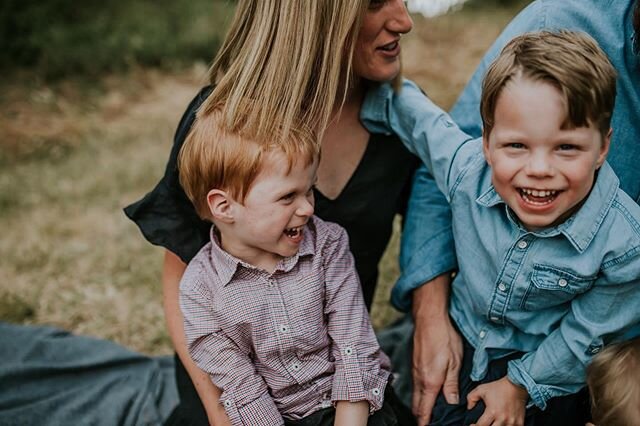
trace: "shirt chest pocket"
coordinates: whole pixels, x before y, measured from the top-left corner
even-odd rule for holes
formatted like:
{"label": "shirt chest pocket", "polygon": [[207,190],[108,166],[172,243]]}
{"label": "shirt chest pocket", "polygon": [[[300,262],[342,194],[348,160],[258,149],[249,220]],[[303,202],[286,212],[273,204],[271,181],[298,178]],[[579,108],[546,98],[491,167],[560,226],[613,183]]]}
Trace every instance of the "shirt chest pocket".
{"label": "shirt chest pocket", "polygon": [[591,288],[596,278],[595,276],[579,276],[570,272],[553,267],[544,265],[535,265],[530,277],[528,288],[523,298],[521,307],[525,310],[532,311],[546,309],[567,303],[579,295],[585,292]]}

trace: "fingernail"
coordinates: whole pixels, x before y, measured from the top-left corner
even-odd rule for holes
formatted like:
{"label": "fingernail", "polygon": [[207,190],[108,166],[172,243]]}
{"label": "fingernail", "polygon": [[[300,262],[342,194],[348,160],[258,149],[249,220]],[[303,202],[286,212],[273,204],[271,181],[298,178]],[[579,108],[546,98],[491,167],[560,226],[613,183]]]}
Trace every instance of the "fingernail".
{"label": "fingernail", "polygon": [[453,393],[449,395],[449,398],[450,404],[459,404],[459,396],[457,393]]}

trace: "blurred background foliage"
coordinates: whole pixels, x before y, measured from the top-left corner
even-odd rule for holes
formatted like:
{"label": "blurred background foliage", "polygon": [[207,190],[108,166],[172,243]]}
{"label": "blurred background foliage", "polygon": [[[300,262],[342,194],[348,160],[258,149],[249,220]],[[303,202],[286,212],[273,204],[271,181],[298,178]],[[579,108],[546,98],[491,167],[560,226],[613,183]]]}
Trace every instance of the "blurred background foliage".
{"label": "blurred background foliage", "polygon": [[[209,61],[214,55],[223,35],[220,29],[225,27],[233,6],[234,0],[88,0],[80,2],[69,0],[3,0],[0,6],[0,69],[6,71],[24,69],[37,70],[45,80],[54,80],[74,75],[94,76],[101,73],[126,70],[134,66],[173,68],[190,64],[197,60]],[[464,7],[470,9],[511,6],[523,2],[519,0],[468,0]]]}
{"label": "blurred background foliage", "polygon": [[92,75],[129,69],[133,66],[149,66],[167,68],[188,64],[196,60],[209,61],[213,56],[223,35],[219,28],[225,28],[232,6],[231,1],[215,0],[190,0],[186,1],[166,0],[89,0],[83,1],[61,0],[3,0],[0,7],[0,69],[7,71],[22,69],[36,69],[47,79],[57,79],[77,74]]}

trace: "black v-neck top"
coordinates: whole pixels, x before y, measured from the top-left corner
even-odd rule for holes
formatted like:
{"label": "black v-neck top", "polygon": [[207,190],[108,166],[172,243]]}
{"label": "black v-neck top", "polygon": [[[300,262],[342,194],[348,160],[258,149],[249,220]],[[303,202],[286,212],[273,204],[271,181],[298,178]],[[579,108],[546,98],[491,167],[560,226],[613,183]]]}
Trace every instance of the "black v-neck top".
{"label": "black v-neck top", "polygon": [[[396,213],[404,214],[408,199],[411,181],[419,160],[407,150],[396,136],[371,134],[363,156],[353,174],[340,194],[334,199],[328,198],[315,189],[315,214],[324,220],[338,223],[346,229],[360,279],[367,308],[371,306],[378,276],[378,264],[391,236],[393,219]],[[147,240],[153,244],[162,246],[179,256],[187,264],[209,240],[209,231],[211,224],[200,219],[179,183],[177,157],[195,118],[196,111],[211,92],[212,87],[204,87],[192,101],[183,115],[174,138],[174,143],[164,175],[155,188],[141,199],[125,208],[125,214],[136,223]]]}

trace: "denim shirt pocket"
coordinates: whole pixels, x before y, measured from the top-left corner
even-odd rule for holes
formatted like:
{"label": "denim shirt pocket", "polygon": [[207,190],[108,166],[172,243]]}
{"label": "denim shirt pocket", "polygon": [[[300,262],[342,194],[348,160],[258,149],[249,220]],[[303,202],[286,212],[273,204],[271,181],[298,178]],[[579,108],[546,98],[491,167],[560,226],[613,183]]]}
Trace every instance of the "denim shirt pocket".
{"label": "denim shirt pocket", "polygon": [[521,306],[524,310],[531,311],[545,309],[564,304],[570,301],[580,294],[585,292],[591,288],[596,280],[596,276],[580,276],[568,271],[551,266],[546,265],[534,264],[528,288],[523,298]]}

